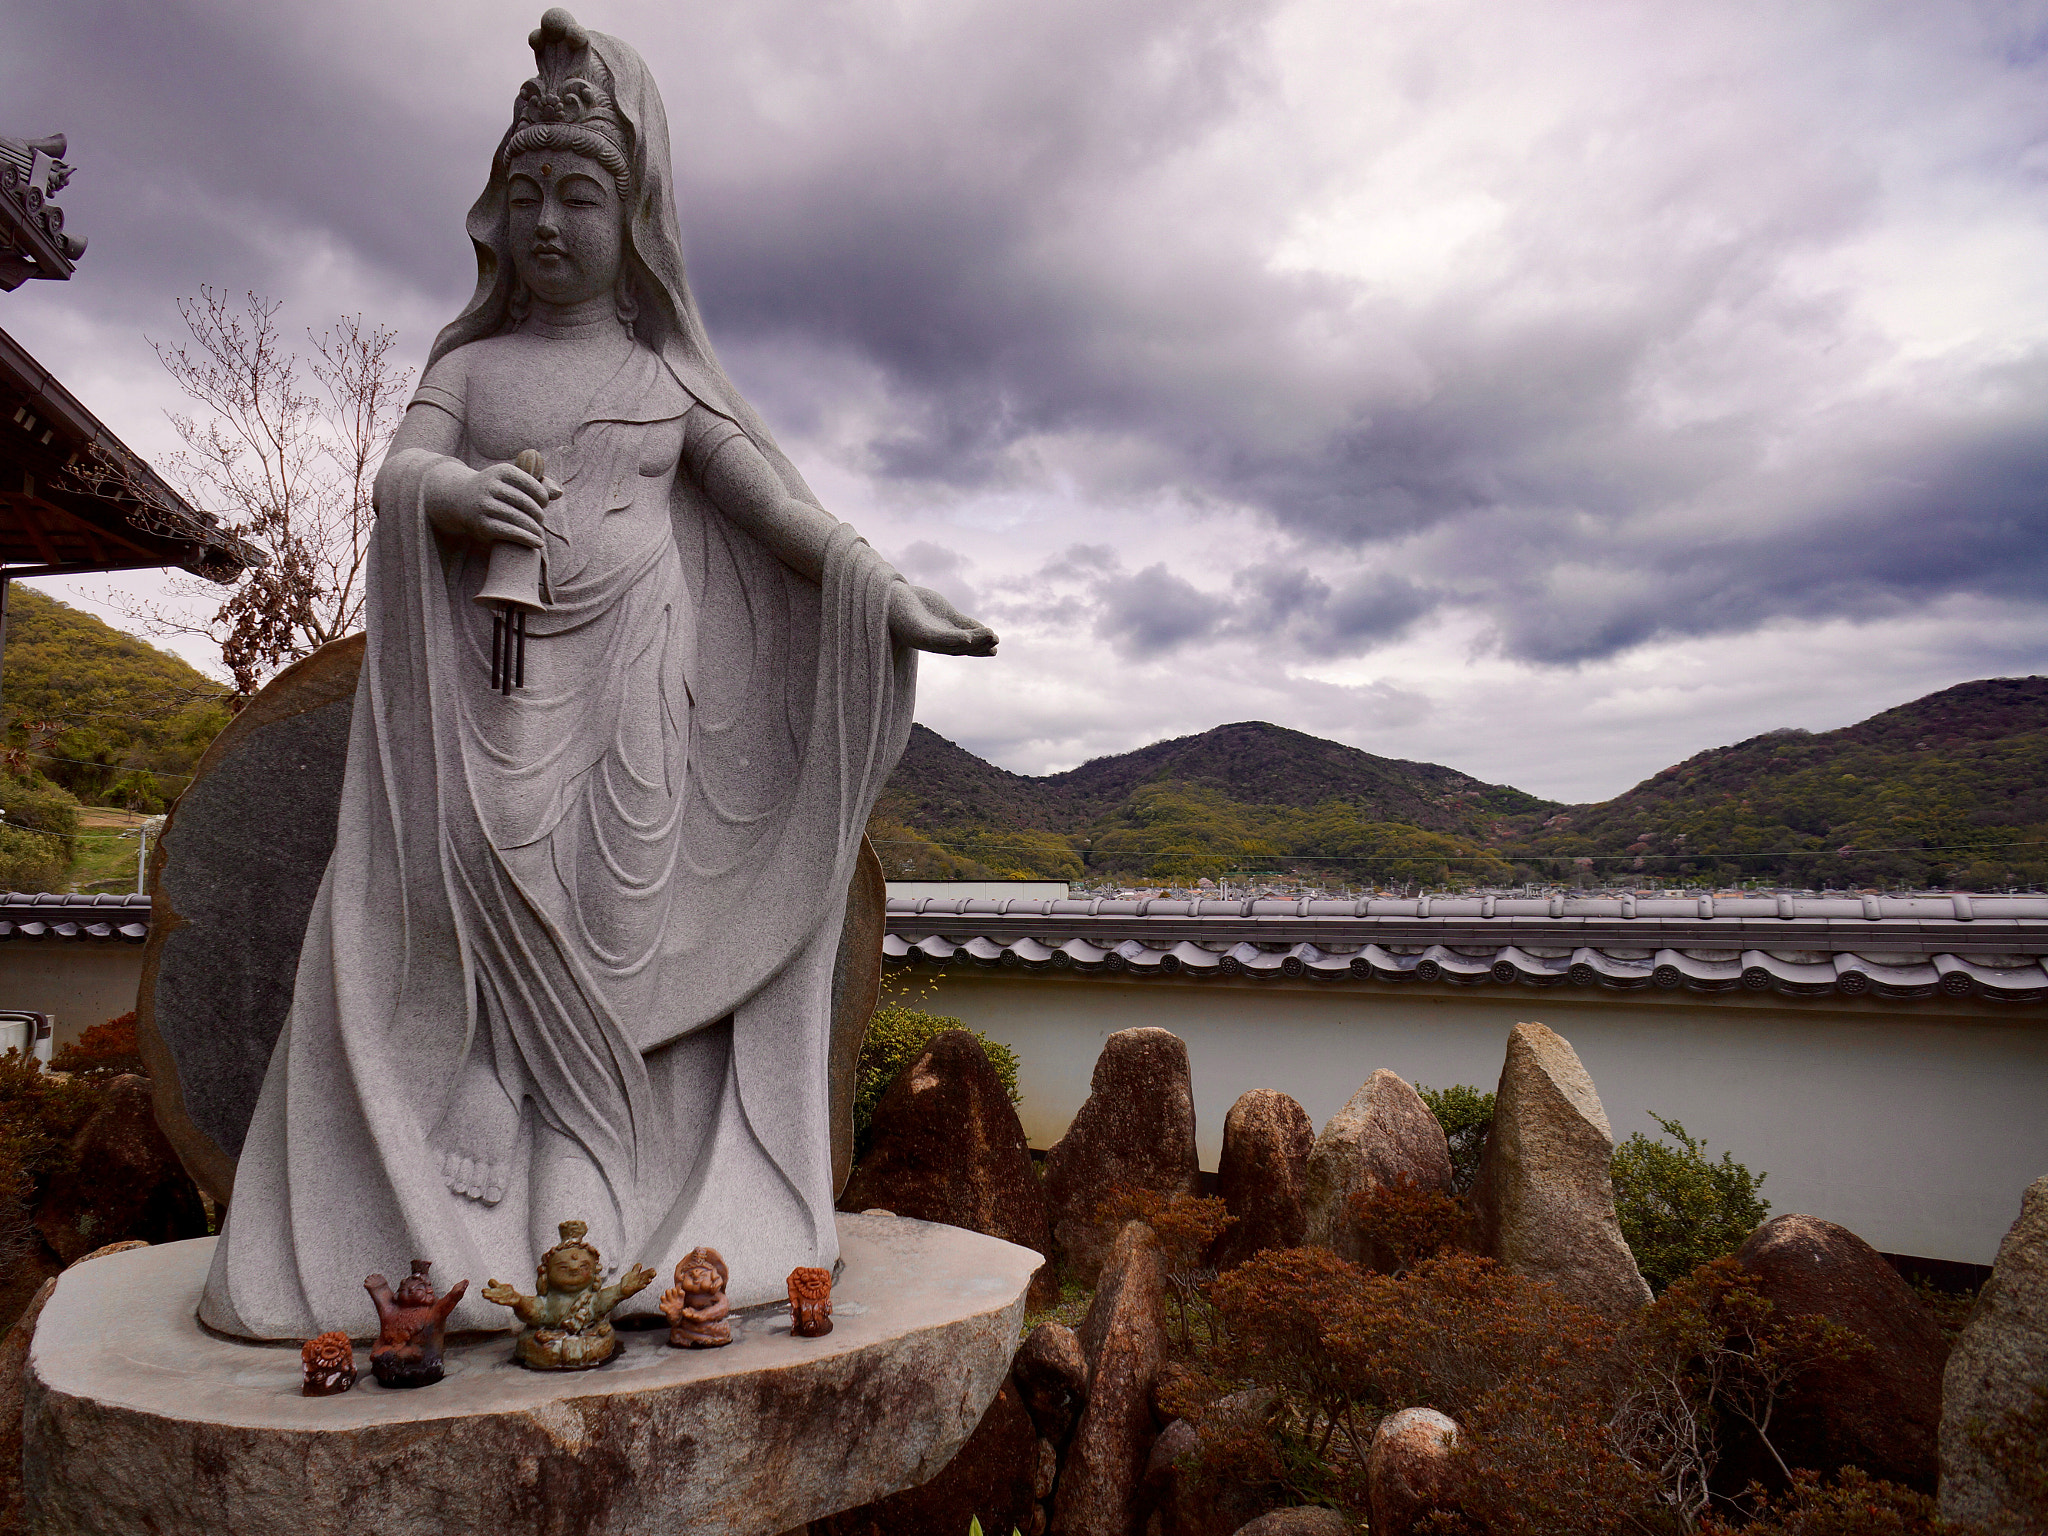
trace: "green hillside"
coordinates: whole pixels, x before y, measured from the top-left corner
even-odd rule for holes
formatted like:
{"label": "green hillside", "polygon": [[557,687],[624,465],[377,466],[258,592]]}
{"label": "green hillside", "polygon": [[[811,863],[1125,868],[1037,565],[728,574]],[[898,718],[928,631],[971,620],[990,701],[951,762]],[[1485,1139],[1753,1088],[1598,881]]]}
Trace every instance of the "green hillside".
{"label": "green hillside", "polygon": [[1988,889],[2048,884],[2048,677],[1967,682],[1833,732],[1779,731],[1700,753],[1605,803],[1566,807],[1431,764],[1392,760],[1261,722],[1225,726],[1038,778],[1006,773],[919,726],[870,827],[891,877],[1100,877],[1143,883],[1265,871],[1357,885],[1553,882],[1720,885],[1751,879],[1803,887],[1948,887]]}
{"label": "green hillside", "polygon": [[1967,682],[1831,732],[1777,731],[1695,755],[1606,803],[1561,809],[1503,849],[1524,859],[1547,855],[1533,866],[1551,875],[1569,870],[1571,855],[1597,855],[1601,875],[1678,877],[1714,883],[1759,876],[1801,886],[2002,888],[2048,882],[2048,677]]}
{"label": "green hillside", "polygon": [[987,876],[1179,880],[1257,870],[1295,870],[1331,880],[1439,882],[1463,874],[1494,881],[1512,874],[1487,848],[1557,805],[1438,765],[1388,759],[1264,722],[1243,722],[1092,761],[1059,774],[1031,778],[998,769],[920,725],[881,799],[870,831],[891,877]]}
{"label": "green hillside", "polygon": [[88,804],[115,805],[152,812],[166,809],[208,743],[228,721],[227,689],[182,660],[18,582],[9,587],[4,666],[0,673],[0,705],[4,705],[8,753]]}
{"label": "green hillside", "polygon": [[139,844],[134,828],[144,814],[163,811],[182,789],[193,765],[228,719],[224,688],[185,662],[18,582],[9,587],[4,671],[0,671],[0,707],[4,707],[5,735],[0,744],[0,888],[15,890],[133,890]]}

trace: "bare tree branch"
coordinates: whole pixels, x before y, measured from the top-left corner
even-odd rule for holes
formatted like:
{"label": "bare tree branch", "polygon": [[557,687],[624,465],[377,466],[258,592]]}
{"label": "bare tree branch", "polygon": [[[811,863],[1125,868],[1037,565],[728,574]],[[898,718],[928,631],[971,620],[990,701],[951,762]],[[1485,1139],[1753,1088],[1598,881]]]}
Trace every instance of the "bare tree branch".
{"label": "bare tree branch", "polygon": [[[313,355],[303,358],[287,344],[276,321],[281,305],[252,292],[238,306],[224,293],[203,287],[199,296],[178,302],[190,339],[177,344],[151,343],[160,361],[197,410],[169,416],[185,448],[168,467],[188,500],[216,512],[229,532],[265,551],[269,563],[242,573],[224,601],[203,582],[171,580],[172,605],[109,593],[109,602],[156,633],[202,635],[217,645],[238,694],[246,698],[280,667],[362,627],[365,566],[373,521],[372,488],[378,465],[405,408],[410,371],[397,367],[391,353],[396,333],[349,316],[321,334],[306,333]],[[111,464],[91,468],[109,487],[152,506],[136,475]],[[202,598],[217,603],[210,617],[195,618]]]}

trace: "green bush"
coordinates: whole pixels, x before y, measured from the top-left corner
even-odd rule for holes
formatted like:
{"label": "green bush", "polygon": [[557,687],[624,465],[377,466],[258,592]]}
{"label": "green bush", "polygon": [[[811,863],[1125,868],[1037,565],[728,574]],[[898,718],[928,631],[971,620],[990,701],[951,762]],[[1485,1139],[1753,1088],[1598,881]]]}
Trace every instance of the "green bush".
{"label": "green bush", "polygon": [[1443,1129],[1449,1146],[1455,1193],[1468,1193],[1476,1179],[1485,1142],[1494,1115],[1495,1093],[1481,1092],[1473,1085],[1459,1084],[1437,1091],[1418,1083],[1417,1091]]}
{"label": "green bush", "polygon": [[1767,1216],[1771,1206],[1757,1191],[1767,1175],[1751,1173],[1725,1150],[1718,1163],[1706,1158],[1706,1143],[1688,1135],[1681,1124],[1652,1113],[1664,1132],[1680,1145],[1674,1148],[1638,1132],[1620,1145],[1613,1155],[1612,1174],[1616,1212],[1621,1230],[1646,1281],[1656,1293],[1705,1264],[1733,1254]]}
{"label": "green bush", "polygon": [[[871,1140],[871,1125],[874,1108],[898,1074],[934,1036],[947,1031],[967,1028],[962,1020],[923,1012],[895,1004],[883,1004],[874,1010],[858,1057],[853,1114],[856,1159],[866,1154]],[[1009,1046],[973,1030],[1014,1105],[1021,1101],[1017,1086],[1018,1059]]]}

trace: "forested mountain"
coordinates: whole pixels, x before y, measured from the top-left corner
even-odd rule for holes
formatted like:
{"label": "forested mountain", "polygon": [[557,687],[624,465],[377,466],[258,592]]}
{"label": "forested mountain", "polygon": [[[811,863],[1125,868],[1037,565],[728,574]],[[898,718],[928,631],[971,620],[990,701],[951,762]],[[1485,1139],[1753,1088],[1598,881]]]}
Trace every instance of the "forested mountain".
{"label": "forested mountain", "polygon": [[1233,724],[1037,778],[1005,773],[920,726],[878,809],[874,835],[892,875],[1099,875],[1144,882],[1267,870],[1350,884],[1548,882],[1720,884],[1751,877],[1800,886],[2002,887],[2048,883],[2048,677],[1967,682],[1830,733],[1781,730],[1698,754],[1605,803],[1565,807],[1435,765],[1392,760],[1264,723]]}
{"label": "forested mountain", "polygon": [[1700,753],[1604,803],[1564,808],[1508,844],[1515,855],[1604,855],[1599,870],[1725,879],[1763,874],[1801,885],[2004,887],[2048,882],[2048,677],[1987,679],[1961,684],[1825,734],[1785,729]]}
{"label": "forested mountain", "polygon": [[1156,879],[1221,876],[1236,870],[1313,866],[1330,878],[1430,879],[1446,869],[1496,879],[1510,874],[1486,847],[1557,806],[1507,786],[1491,785],[1440,765],[1389,759],[1264,722],[1243,722],[1092,761],[1043,778],[1008,774],[919,725],[879,804],[872,833],[892,875],[997,873],[1077,878],[1085,872]]}

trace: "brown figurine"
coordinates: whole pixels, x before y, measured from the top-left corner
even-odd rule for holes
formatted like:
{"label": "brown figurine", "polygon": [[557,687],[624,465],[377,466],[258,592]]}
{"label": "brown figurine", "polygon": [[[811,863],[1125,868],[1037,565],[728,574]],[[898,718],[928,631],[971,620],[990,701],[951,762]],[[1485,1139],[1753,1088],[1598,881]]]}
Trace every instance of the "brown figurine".
{"label": "brown figurine", "polygon": [[358,1379],[351,1342],[346,1332],[335,1331],[322,1334],[302,1346],[302,1395],[309,1397],[335,1395],[350,1390]]}
{"label": "brown figurine", "polygon": [[600,1287],[601,1257],[596,1247],[585,1240],[587,1224],[578,1220],[559,1223],[560,1241],[543,1255],[537,1270],[537,1296],[527,1296],[493,1279],[481,1293],[490,1301],[510,1308],[526,1327],[515,1347],[520,1363],[538,1370],[582,1370],[602,1365],[616,1351],[617,1341],[606,1316],[619,1302],[641,1291],[656,1278],[652,1270],[635,1264],[614,1286]]}
{"label": "brown figurine", "polygon": [[437,1300],[428,1276],[432,1261],[414,1259],[409,1274],[393,1294],[382,1274],[371,1274],[364,1283],[379,1311],[381,1332],[370,1353],[372,1375],[384,1387],[417,1387],[438,1383],[444,1376],[443,1355],[447,1318],[467,1290],[466,1278]]}
{"label": "brown figurine", "polygon": [[792,1335],[805,1337],[820,1337],[832,1332],[831,1275],[825,1268],[798,1267],[787,1277],[792,1319]]}
{"label": "brown figurine", "polygon": [[674,1271],[674,1286],[663,1295],[658,1305],[671,1324],[669,1343],[677,1348],[710,1348],[730,1344],[733,1334],[726,1320],[731,1310],[725,1294],[730,1269],[714,1249],[701,1246],[686,1254]]}

